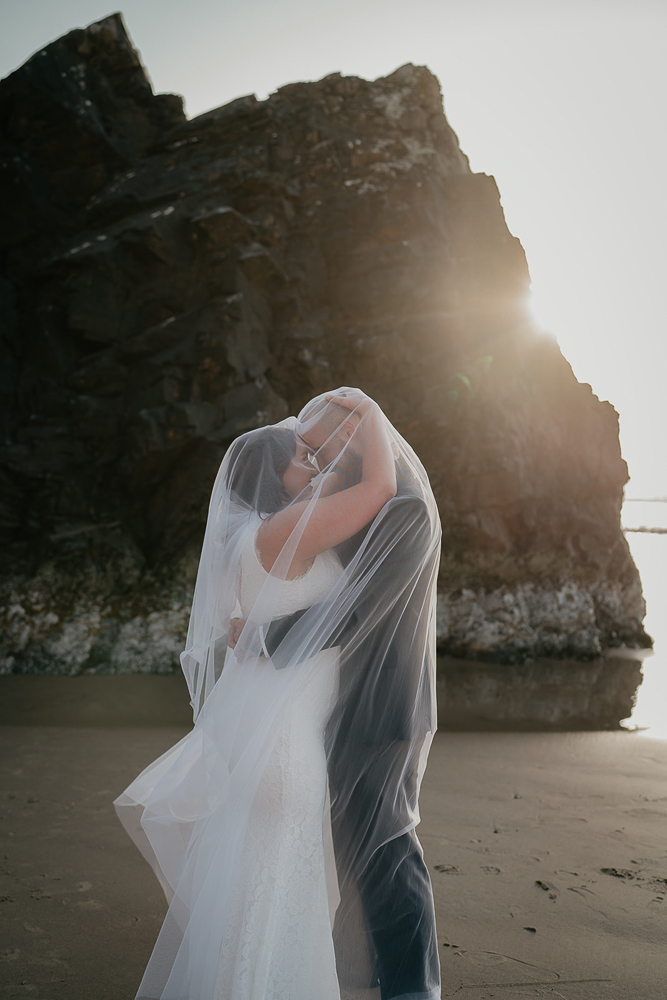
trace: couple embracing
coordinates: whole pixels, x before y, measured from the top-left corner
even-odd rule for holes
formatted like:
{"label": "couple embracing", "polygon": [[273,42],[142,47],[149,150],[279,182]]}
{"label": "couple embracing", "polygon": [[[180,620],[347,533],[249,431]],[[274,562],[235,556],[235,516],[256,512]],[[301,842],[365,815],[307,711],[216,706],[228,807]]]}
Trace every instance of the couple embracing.
{"label": "couple embracing", "polygon": [[437,1000],[440,996],[439,965],[431,884],[417,835],[419,789],[435,727],[435,602],[441,525],[424,466],[373,400],[359,390],[344,387],[311,400],[297,417],[241,435],[228,449],[214,484],[182,666],[190,692],[195,727],[182,740],[147,767],[114,802],[119,818],[153,868],[170,904],[135,1000],[372,1000]]}

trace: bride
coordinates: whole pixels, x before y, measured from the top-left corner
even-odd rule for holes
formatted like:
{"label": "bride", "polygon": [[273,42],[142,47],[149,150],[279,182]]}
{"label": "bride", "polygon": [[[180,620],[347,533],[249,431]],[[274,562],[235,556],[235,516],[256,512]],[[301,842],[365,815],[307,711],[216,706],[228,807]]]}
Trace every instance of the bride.
{"label": "bride", "polygon": [[[242,435],[229,448],[214,484],[185,650],[181,657],[194,715],[194,729],[152,764],[113,802],[120,819],[154,870],[170,906],[134,1000],[339,1000],[342,988],[370,998],[379,982],[383,1000],[432,1000],[440,995],[430,884],[416,836],[418,791],[434,729],[434,602],[440,527],[428,479],[416,456],[369,396],[345,388],[313,400],[298,417]],[[402,956],[390,969],[385,956],[398,946]],[[398,900],[386,907],[393,884]],[[390,913],[379,926],[374,912]]]}

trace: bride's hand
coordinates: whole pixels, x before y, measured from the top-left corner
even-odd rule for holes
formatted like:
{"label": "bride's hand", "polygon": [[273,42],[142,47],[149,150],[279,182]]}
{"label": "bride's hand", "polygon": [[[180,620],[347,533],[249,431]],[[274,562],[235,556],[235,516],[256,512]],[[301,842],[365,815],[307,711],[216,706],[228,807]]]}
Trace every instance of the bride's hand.
{"label": "bride's hand", "polygon": [[377,404],[359,389],[351,388],[344,390],[337,394],[333,393],[324,395],[327,402],[332,402],[354,411],[362,415],[366,413]]}
{"label": "bride's hand", "polygon": [[339,490],[340,469],[336,468],[322,474],[322,478],[319,486],[318,487],[320,497],[328,497]]}

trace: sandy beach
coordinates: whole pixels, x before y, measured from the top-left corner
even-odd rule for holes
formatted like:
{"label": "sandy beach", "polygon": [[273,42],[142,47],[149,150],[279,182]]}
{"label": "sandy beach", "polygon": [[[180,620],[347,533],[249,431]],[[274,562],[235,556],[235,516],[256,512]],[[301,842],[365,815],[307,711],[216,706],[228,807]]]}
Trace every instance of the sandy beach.
{"label": "sandy beach", "polygon": [[[628,732],[574,733],[438,732],[422,788],[420,836],[434,884],[444,995],[474,1000],[536,996],[581,1000],[665,1000],[667,976],[667,786],[667,742]],[[153,874],[117,821],[111,802],[143,767],[188,732],[188,708],[178,679],[155,677],[78,678],[0,677],[2,847],[0,997],[47,1000],[132,1000],[167,908]]]}

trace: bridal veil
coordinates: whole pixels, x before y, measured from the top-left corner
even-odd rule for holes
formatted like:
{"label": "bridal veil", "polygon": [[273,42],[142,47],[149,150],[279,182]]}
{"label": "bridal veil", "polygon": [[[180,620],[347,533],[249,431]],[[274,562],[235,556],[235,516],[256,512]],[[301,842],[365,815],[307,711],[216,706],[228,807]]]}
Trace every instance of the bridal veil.
{"label": "bridal veil", "polygon": [[[257,789],[289,708],[328,648],[339,648],[339,692],[324,733],[329,786],[323,822],[335,835],[335,867],[331,890],[334,942],[341,986],[363,987],[372,985],[373,946],[367,939],[356,887],[377,849],[417,826],[419,789],[436,723],[435,680],[435,603],[441,527],[428,477],[417,455],[384,415],[382,421],[396,460],[397,492],[365,527],[336,547],[341,567],[325,595],[290,618],[280,613],[296,546],[322,495],[351,486],[363,466],[363,413],[342,410],[323,395],[312,400],[298,416],[241,435],[227,450],[213,486],[185,649],[180,658],[193,712],[193,731],[144,770],[114,803],[119,817],[158,877],[170,905],[137,996],[152,1000],[212,1000],[218,959],[233,888],[234,876]],[[262,521],[289,503],[302,503],[303,511],[252,605],[242,616],[239,600],[243,549]],[[309,488],[295,498],[286,493],[282,475],[297,450],[319,469]],[[233,650],[226,645],[231,620],[242,618],[242,631]]]}

